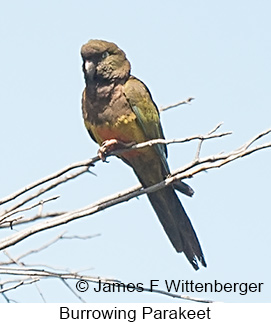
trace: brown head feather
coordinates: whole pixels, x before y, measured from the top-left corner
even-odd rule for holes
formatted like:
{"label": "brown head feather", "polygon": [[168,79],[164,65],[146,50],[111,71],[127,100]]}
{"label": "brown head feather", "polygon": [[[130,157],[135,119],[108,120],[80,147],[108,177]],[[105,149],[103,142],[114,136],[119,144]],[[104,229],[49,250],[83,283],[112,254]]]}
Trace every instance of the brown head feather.
{"label": "brown head feather", "polygon": [[[126,57],[125,53],[116,45],[113,43],[101,40],[91,40],[82,46],[81,50],[81,54],[84,62],[83,65],[83,69],[87,83],[92,82],[107,81],[111,82],[117,80],[124,82],[127,80],[130,75],[130,64]],[[86,62],[91,65],[91,73],[88,73],[86,66]]]}

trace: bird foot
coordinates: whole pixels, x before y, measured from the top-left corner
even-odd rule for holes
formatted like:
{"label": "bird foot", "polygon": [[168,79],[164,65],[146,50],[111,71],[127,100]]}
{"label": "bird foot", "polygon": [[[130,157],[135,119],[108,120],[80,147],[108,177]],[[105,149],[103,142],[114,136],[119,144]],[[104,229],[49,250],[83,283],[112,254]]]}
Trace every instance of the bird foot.
{"label": "bird foot", "polygon": [[106,160],[106,157],[112,153],[113,151],[130,148],[131,146],[135,144],[135,142],[127,143],[114,139],[112,139],[104,141],[98,151],[98,155],[103,162],[107,161]]}

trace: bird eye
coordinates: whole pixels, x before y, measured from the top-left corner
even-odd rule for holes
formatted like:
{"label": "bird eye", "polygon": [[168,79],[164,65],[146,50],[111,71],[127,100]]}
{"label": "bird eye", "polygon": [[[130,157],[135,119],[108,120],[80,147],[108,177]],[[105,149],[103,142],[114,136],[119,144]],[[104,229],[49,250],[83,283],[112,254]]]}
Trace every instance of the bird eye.
{"label": "bird eye", "polygon": [[106,50],[102,55],[102,59],[104,59],[109,56],[109,54]]}

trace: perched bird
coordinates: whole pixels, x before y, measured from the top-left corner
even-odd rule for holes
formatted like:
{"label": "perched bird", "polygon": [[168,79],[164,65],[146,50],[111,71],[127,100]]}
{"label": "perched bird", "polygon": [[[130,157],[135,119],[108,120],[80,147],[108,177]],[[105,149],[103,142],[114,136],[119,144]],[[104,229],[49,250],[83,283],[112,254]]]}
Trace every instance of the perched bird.
{"label": "perched bird", "polygon": [[[151,139],[164,138],[163,132],[160,121],[159,112],[148,89],[144,83],[130,74],[130,64],[125,54],[116,44],[101,40],[91,40],[82,46],[81,51],[83,62],[83,71],[86,85],[82,97],[82,106],[84,123],[92,139],[101,146],[99,153],[103,160],[110,151],[128,146],[134,143],[140,143]],[[177,252],[183,252],[194,268],[199,270],[198,260],[206,267],[205,259],[195,232],[185,211],[175,192],[175,188],[188,195],[193,195],[192,189],[182,181],[172,186],[168,186],[147,195],[167,235]],[[167,162],[167,150],[165,145],[160,144],[133,150],[128,150],[118,155],[125,163],[132,167],[142,186],[146,188],[162,181],[171,174]]]}

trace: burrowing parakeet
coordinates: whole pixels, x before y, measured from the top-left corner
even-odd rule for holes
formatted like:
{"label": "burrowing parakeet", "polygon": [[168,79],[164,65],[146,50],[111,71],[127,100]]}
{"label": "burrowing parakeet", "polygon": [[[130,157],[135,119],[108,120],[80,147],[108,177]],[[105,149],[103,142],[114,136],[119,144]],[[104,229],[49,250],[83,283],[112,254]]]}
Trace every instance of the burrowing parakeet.
{"label": "burrowing parakeet", "polygon": [[[130,64],[124,52],[113,43],[101,40],[91,40],[81,47],[81,52],[83,63],[83,69],[86,86],[83,92],[82,103],[83,116],[85,125],[92,139],[101,146],[100,151],[101,156],[105,158],[107,151],[133,143],[138,143],[158,138],[164,138],[163,132],[160,121],[159,112],[146,85],[130,74]],[[179,185],[165,187],[147,195],[167,235],[177,252],[183,252],[194,268],[198,269],[198,260],[206,267],[205,259],[195,232],[185,211],[175,192],[174,188],[178,188],[184,193],[188,195],[192,194],[187,185],[180,181]],[[127,151],[118,155],[125,163],[131,166],[143,187],[147,187],[162,181],[171,174],[167,162],[167,150],[165,145],[160,144],[139,149]]]}

